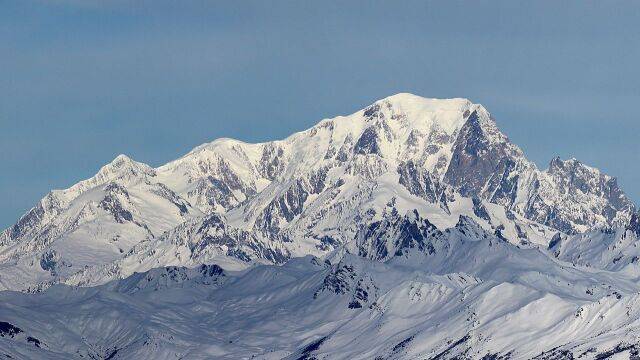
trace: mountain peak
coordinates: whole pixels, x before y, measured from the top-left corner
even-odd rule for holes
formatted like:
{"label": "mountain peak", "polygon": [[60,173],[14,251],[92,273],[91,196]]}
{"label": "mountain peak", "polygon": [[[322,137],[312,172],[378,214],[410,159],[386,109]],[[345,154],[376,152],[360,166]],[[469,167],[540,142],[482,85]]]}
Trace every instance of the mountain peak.
{"label": "mountain peak", "polygon": [[[23,238],[65,242],[67,229],[76,229],[80,237],[89,232],[110,245],[114,241],[102,231],[103,221],[93,222],[95,209],[109,208],[115,220],[117,234],[131,234],[133,225],[137,238],[147,238],[146,225],[153,236],[169,230],[186,219],[212,213],[224,215],[235,240],[233,249],[216,254],[244,261],[263,259],[277,262],[289,256],[312,254],[319,255],[348,242],[356,228],[388,207],[401,211],[420,209],[447,226],[454,224],[462,210],[484,221],[493,221],[496,207],[503,207],[508,220],[514,222],[514,227],[501,233],[522,240],[528,236],[522,218],[567,233],[585,231],[593,227],[626,224],[635,208],[612,178],[596,173],[575,160],[552,159],[552,171],[540,171],[500,130],[485,108],[464,98],[434,99],[400,92],[377,101],[366,108],[347,115],[322,120],[317,125],[281,140],[254,144],[223,138],[198,147],[183,157],[154,169],[123,154],[117,156],[94,176],[67,189],[54,191],[4,237],[9,244]],[[106,191],[117,187],[131,195],[131,215],[119,210],[117,198],[105,205]],[[184,230],[184,239],[193,240],[191,230]],[[117,220],[135,218],[138,223]],[[255,241],[260,250],[247,245]],[[197,237],[207,243],[211,238]]]}
{"label": "mountain peak", "polygon": [[68,200],[72,199],[90,188],[113,181],[120,180],[125,181],[143,178],[147,176],[155,176],[155,171],[149,166],[143,163],[137,162],[124,154],[120,154],[109,163],[105,165],[92,177],[82,181],[63,191],[57,191],[60,193],[64,193]]}
{"label": "mountain peak", "polygon": [[[587,165],[578,160],[574,157],[566,160],[562,160],[558,155],[550,161],[549,168],[548,172],[552,174],[560,172],[563,173],[568,171],[570,172],[574,172],[578,169],[595,175],[601,175],[601,171],[598,169]],[[607,178],[611,177],[603,174]]]}
{"label": "mountain peak", "polygon": [[151,167],[143,163],[138,162],[134,160],[128,156],[124,154],[119,154],[109,163],[103,166],[99,171],[97,175],[103,174],[106,175],[110,173],[119,172],[123,170],[127,171],[129,170],[137,172],[149,173],[153,171]]}
{"label": "mountain peak", "polygon": [[376,103],[387,102],[392,104],[405,105],[405,106],[409,105],[428,106],[433,108],[452,109],[457,109],[461,107],[472,105],[473,103],[469,100],[465,98],[432,98],[424,97],[410,93],[403,92],[392,95],[376,101]]}
{"label": "mountain peak", "polygon": [[486,112],[486,111],[481,105],[472,103],[471,101],[465,98],[451,98],[447,99],[433,98],[429,98],[416,95],[409,93],[399,93],[379,100],[364,110],[365,111],[373,106],[378,106],[406,114],[411,119],[418,119],[430,113],[444,113],[451,112],[463,114],[468,114],[473,111],[481,109]]}
{"label": "mountain peak", "polygon": [[134,160],[124,154],[118,154],[109,164],[109,165],[117,167],[121,166],[125,164],[130,164],[134,163]]}

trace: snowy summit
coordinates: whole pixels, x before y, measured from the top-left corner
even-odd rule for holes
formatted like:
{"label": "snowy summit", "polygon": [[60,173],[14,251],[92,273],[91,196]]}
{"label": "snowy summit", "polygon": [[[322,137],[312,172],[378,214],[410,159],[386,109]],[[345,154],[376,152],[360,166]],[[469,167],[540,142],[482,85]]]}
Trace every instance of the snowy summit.
{"label": "snowy summit", "polygon": [[601,358],[626,353],[637,357],[640,350],[640,253],[637,209],[613,178],[576,160],[552,159],[547,169],[539,169],[499,128],[487,109],[466,99],[431,99],[405,93],[384,98],[350,115],[321,120],[317,125],[281,140],[255,144],[225,138],[201,145],[179,158],[155,169],[121,154],[94,176],[63,190],[53,190],[0,236],[0,290],[0,312],[0,353],[14,358],[67,358],[366,359],[537,359]]}

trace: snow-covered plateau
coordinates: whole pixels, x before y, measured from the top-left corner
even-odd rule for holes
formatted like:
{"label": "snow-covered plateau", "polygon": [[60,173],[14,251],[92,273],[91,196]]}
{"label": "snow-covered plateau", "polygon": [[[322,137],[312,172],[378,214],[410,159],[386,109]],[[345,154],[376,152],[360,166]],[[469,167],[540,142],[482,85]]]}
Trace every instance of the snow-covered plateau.
{"label": "snow-covered plateau", "polygon": [[155,169],[121,154],[92,177],[63,190],[53,190],[0,236],[0,359],[609,359],[640,359],[640,214],[613,178],[574,159],[552,159],[547,169],[539,169],[503,134],[485,107],[463,99],[430,99],[404,93],[385,98],[353,114],[320,121],[316,126],[278,141],[254,144],[224,138],[199,146],[180,158]]}

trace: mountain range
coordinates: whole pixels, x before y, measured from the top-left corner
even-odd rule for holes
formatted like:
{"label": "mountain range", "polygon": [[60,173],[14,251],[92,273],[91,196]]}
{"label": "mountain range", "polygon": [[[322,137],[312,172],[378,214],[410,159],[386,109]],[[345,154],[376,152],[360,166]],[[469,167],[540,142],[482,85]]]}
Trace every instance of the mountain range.
{"label": "mountain range", "polygon": [[197,147],[182,157],[155,169],[121,154],[92,177],[63,190],[53,190],[0,236],[0,354],[13,358],[167,359],[172,358],[267,359],[551,359],[640,357],[640,290],[640,217],[633,201],[626,196],[615,179],[574,159],[553,158],[546,169],[540,169],[499,130],[496,121],[484,107],[464,99],[431,99],[404,93],[384,98],[351,115],[322,120],[312,128],[273,142],[251,144],[224,138]]}

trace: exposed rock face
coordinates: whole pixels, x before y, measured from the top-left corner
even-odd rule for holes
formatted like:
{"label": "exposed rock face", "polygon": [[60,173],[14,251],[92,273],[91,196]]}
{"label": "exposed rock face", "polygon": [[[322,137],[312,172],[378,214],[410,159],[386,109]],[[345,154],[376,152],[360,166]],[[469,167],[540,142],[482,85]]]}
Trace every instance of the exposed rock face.
{"label": "exposed rock face", "polygon": [[597,200],[579,208],[582,212],[575,222],[588,228],[599,218],[604,218],[606,223],[612,225],[619,225],[629,218],[628,215],[633,212],[634,206],[619,187],[615,178],[608,176],[573,159],[566,161],[562,161],[557,158],[550,163],[548,173],[553,179],[555,184],[562,189],[563,203],[568,204],[569,209],[558,207],[563,216],[577,204],[584,204],[583,201],[592,200],[593,196]]}
{"label": "exposed rock face", "polygon": [[153,269],[149,271],[135,274],[125,280],[117,282],[114,287],[114,291],[131,295],[141,292],[146,292],[198,285],[205,285],[210,286],[223,284],[226,279],[226,274],[222,268],[215,264],[209,265],[203,264],[194,268],[189,268],[173,266]]}
{"label": "exposed rock face", "polygon": [[46,226],[50,219],[60,214],[61,210],[64,205],[61,200],[53,193],[48,193],[38,204],[19,219],[17,223],[4,231],[0,235],[0,245],[4,246],[12,244],[26,238],[37,236],[39,231]]}
{"label": "exposed rock face", "polygon": [[550,226],[567,233],[577,233],[593,227],[603,227],[618,226],[629,219],[634,210],[634,205],[624,194],[618,186],[615,178],[610,177],[573,159],[565,161],[556,158],[551,162],[548,170],[540,171],[531,163],[525,159],[520,149],[511,143],[497,128],[494,121],[486,114],[474,111],[462,128],[455,144],[451,162],[443,179],[463,195],[471,197],[477,196],[520,213],[529,219]]}
{"label": "exposed rock face", "polygon": [[[446,187],[436,178],[424,168],[416,165],[414,161],[409,160],[409,161],[400,163],[397,170],[400,176],[399,183],[409,190],[410,193],[419,197],[430,203],[437,203],[444,197],[446,201]],[[446,206],[446,202],[444,202],[443,206]]]}
{"label": "exposed rock face", "polygon": [[248,232],[229,226],[221,216],[214,214],[192,223],[185,223],[164,234],[163,239],[177,245],[186,245],[190,251],[190,257],[194,259],[207,257],[211,252],[216,252],[221,255],[234,257],[244,261],[249,261],[256,258],[263,259],[276,263],[281,263],[288,258],[288,254],[276,245],[271,246],[256,236]]}
{"label": "exposed rock face", "polygon": [[551,161],[548,171],[537,174],[530,186],[530,194],[527,202],[523,209],[523,214],[528,218],[540,223],[548,225],[567,233],[575,233],[585,231],[595,227],[616,227],[628,222],[636,208],[618,186],[616,179],[602,173],[598,170],[587,166],[574,159],[563,161],[557,158]]}
{"label": "exposed rock face", "polygon": [[112,183],[106,186],[104,190],[106,194],[104,198],[99,202],[98,207],[108,212],[113,216],[115,221],[119,223],[122,223],[126,221],[133,222],[133,214],[127,209],[130,198],[125,188],[115,183]]}
{"label": "exposed rock face", "polygon": [[493,202],[510,207],[514,202],[517,188],[518,176],[509,176],[514,170],[518,170],[516,164],[523,161],[523,155],[519,148],[510,143],[506,137],[498,130],[494,122],[486,112],[473,111],[461,129],[454,145],[453,155],[445,176],[445,181],[456,188],[462,195],[470,197],[477,196],[489,199]]}
{"label": "exposed rock face", "polygon": [[284,151],[282,147],[269,143],[264,146],[262,152],[262,156],[257,168],[260,174],[265,178],[270,180],[274,180],[277,176],[281,174],[284,169],[286,165],[284,161]]}
{"label": "exposed rock face", "polygon": [[257,218],[255,226],[258,229],[267,237],[271,234],[277,234],[280,230],[282,225],[290,222],[297,216],[303,212],[304,205],[310,195],[316,195],[321,193],[325,189],[326,173],[326,169],[319,169],[308,174],[304,177],[292,181],[286,191],[270,202]]}
{"label": "exposed rock face", "polygon": [[639,239],[640,237],[640,214],[636,213],[637,214],[633,214],[627,227],[627,230],[634,233]]}
{"label": "exposed rock face", "polygon": [[442,233],[432,224],[427,220],[421,218],[417,212],[409,213],[403,216],[399,216],[396,211],[385,215],[383,219],[372,223],[363,229],[358,233],[356,238],[358,249],[358,255],[364,257],[376,260],[385,260],[393,256],[401,256],[406,250],[415,249],[433,255],[436,251],[436,246],[433,241],[442,241]]}
{"label": "exposed rock face", "polygon": [[355,154],[367,155],[368,154],[380,154],[380,149],[378,136],[376,128],[372,126],[365,129],[356,143],[353,150]]}
{"label": "exposed rock face", "polygon": [[491,222],[491,219],[489,215],[487,210],[480,199],[476,197],[472,197],[473,210],[474,214],[479,218],[480,218],[489,222]]}

